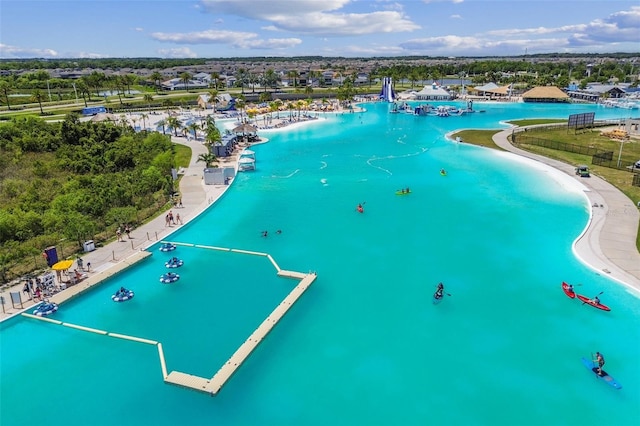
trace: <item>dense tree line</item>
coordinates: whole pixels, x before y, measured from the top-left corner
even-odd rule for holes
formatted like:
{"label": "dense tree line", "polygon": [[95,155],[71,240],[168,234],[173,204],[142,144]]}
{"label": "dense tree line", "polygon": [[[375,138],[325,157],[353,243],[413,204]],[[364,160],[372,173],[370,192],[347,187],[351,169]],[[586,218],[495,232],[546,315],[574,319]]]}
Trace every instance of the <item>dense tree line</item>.
{"label": "dense tree line", "polygon": [[61,123],[48,123],[37,117],[30,116],[15,118],[0,125],[0,279],[5,278],[7,268],[49,245],[55,245],[61,238],[77,242],[79,249],[84,241],[121,223],[137,223],[139,211],[146,209],[154,210],[165,203],[172,188],[171,169],[175,164],[171,141],[167,136],[154,132],[135,133],[131,128],[109,123],[80,122],[77,115],[71,114]]}

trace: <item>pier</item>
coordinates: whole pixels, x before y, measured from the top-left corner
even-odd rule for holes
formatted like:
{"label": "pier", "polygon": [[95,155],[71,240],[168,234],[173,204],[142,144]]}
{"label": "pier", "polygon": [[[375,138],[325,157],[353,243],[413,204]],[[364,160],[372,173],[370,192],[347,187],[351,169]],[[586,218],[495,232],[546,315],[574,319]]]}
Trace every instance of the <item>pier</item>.
{"label": "pier", "polygon": [[[270,254],[245,250],[171,242],[177,245],[248,255],[265,257],[274,267],[280,277],[300,280],[292,290],[274,309],[268,316],[211,378],[206,378],[179,371],[171,371],[169,374],[161,342],[150,339],[122,334],[59,321],[52,318],[41,317],[25,313],[21,313],[25,317],[73,329],[144,344],[155,345],[157,348],[163,379],[165,383],[195,390],[215,396],[275,326],[317,278],[317,274],[313,272],[305,273],[281,269]],[[78,285],[76,291],[63,294],[55,295],[49,299],[56,303],[61,303],[87,290],[97,283],[151,255],[151,253],[145,251],[140,253],[115,267],[90,277],[84,285]]]}

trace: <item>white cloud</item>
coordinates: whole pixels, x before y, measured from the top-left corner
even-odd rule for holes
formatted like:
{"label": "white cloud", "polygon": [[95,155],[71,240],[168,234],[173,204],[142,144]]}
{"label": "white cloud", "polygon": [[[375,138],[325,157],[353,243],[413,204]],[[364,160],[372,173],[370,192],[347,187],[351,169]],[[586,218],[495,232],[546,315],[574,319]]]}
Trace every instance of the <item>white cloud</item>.
{"label": "white cloud", "polygon": [[142,32],[145,30],[141,27],[137,27],[133,29],[138,32]]}
{"label": "white cloud", "polygon": [[342,13],[336,12],[349,4],[350,0],[261,1],[249,0],[203,0],[202,4],[212,14],[223,13],[235,15],[243,18],[268,22],[268,27],[284,31],[323,36],[344,36],[385,33],[407,32],[416,30],[421,27],[409,19],[400,11],[389,10],[366,13]]}
{"label": "white cloud", "polygon": [[436,55],[441,54],[470,55],[513,55],[522,54],[527,48],[529,52],[561,52],[590,51],[595,52],[611,50],[612,46],[619,45],[628,48],[634,44],[638,45],[640,30],[640,7],[633,7],[628,10],[614,13],[610,15],[605,19],[597,19],[590,22],[554,27],[542,27],[520,28],[493,30],[472,36],[462,37],[451,35],[411,39],[399,44],[405,50],[405,54],[423,54]]}
{"label": "white cloud", "polygon": [[67,55],[67,57],[74,58],[84,58],[91,59],[106,58],[111,56],[109,55],[96,53],[88,52],[79,52],[75,53],[71,53]]}
{"label": "white cloud", "polygon": [[52,49],[24,48],[16,46],[8,45],[0,43],[0,57],[5,58],[53,58],[59,56],[58,52]]}
{"label": "white cloud", "polygon": [[463,19],[461,15],[457,14],[454,14],[449,17],[452,19]]}
{"label": "white cloud", "polygon": [[259,38],[256,33],[229,31],[207,30],[205,31],[186,33],[154,33],[150,36],[156,40],[164,42],[171,42],[181,44],[224,44],[235,48],[250,49],[272,49],[291,48],[302,43],[302,40],[295,38],[275,38],[265,39]]}
{"label": "white cloud", "polygon": [[606,43],[619,42],[638,42],[640,39],[640,7],[632,7],[630,10],[617,12],[612,14],[607,19],[597,19],[585,24],[579,24],[556,27],[544,27],[496,30],[485,33],[486,36],[503,38],[508,37],[530,36],[535,35],[556,35],[556,37],[564,37],[566,41],[570,44],[574,43],[578,46],[586,46],[590,43],[595,46]]}
{"label": "white cloud", "polygon": [[162,49],[158,49],[158,53],[163,57],[170,58],[195,58],[199,56],[187,47],[180,47],[178,48]]}

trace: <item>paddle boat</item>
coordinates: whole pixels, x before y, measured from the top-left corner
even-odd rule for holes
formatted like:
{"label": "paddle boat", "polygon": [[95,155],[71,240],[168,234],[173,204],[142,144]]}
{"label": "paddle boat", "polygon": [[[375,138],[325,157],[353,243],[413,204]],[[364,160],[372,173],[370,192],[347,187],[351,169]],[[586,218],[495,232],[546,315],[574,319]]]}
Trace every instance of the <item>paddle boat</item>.
{"label": "paddle boat", "polygon": [[131,290],[122,287],[111,297],[114,302],[121,302],[129,300],[133,298],[135,293]]}
{"label": "paddle boat", "polygon": [[52,314],[58,310],[58,305],[55,303],[51,302],[50,303],[48,299],[44,299],[40,305],[33,311],[33,314],[37,316],[48,316],[48,315]]}
{"label": "paddle boat", "polygon": [[159,249],[160,251],[165,252],[169,252],[174,250],[178,247],[174,244],[170,243],[163,243]]}
{"label": "paddle boat", "polygon": [[407,195],[411,193],[410,189],[408,188],[404,189],[398,190],[394,193],[397,195]]}
{"label": "paddle boat", "polygon": [[597,296],[592,299],[589,298],[585,296],[576,293],[576,297],[585,304],[585,303],[600,310],[608,311],[612,310],[607,306],[603,304],[602,304]]}
{"label": "paddle boat", "polygon": [[573,299],[574,298],[576,297],[576,294],[571,285],[565,282],[562,282],[562,288],[564,292],[568,297]]}
{"label": "paddle boat", "polygon": [[447,174],[446,170],[445,169],[441,169],[440,172],[441,176],[446,176]]}
{"label": "paddle boat", "polygon": [[171,272],[167,272],[167,273],[162,275],[160,278],[160,282],[163,283],[173,283],[179,280],[180,276],[178,274]]}
{"label": "paddle boat", "polygon": [[173,258],[166,262],[165,263],[165,267],[170,268],[177,268],[183,266],[184,262],[183,260],[176,258],[178,257],[173,257]]}

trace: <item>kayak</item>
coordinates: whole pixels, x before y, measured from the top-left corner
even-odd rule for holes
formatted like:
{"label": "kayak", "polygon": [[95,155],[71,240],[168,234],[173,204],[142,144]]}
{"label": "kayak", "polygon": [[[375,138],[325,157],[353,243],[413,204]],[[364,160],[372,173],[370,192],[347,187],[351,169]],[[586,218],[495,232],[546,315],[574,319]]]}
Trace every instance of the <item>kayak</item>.
{"label": "kayak", "polygon": [[595,374],[597,378],[602,379],[604,382],[617,389],[621,389],[622,385],[617,382],[616,380],[603,370],[602,371],[602,375],[598,374],[597,369],[597,364],[591,360],[588,360],[584,357],[581,359],[584,366],[590,370]]}
{"label": "kayak", "polygon": [[562,282],[562,288],[564,292],[568,297],[573,299],[574,298],[576,297],[576,294],[574,290],[569,288],[569,284],[565,283],[567,282]]}
{"label": "kayak", "polygon": [[407,195],[411,193],[410,191],[404,191],[400,190],[395,192],[396,195]]}
{"label": "kayak", "polygon": [[433,298],[433,304],[437,304],[441,302],[444,297],[443,296],[443,295],[438,296],[437,293],[434,293]]}
{"label": "kayak", "polygon": [[610,311],[611,309],[607,306],[600,303],[596,303],[587,297],[584,296],[576,293],[576,297],[584,303],[588,304],[596,308],[606,311]]}

